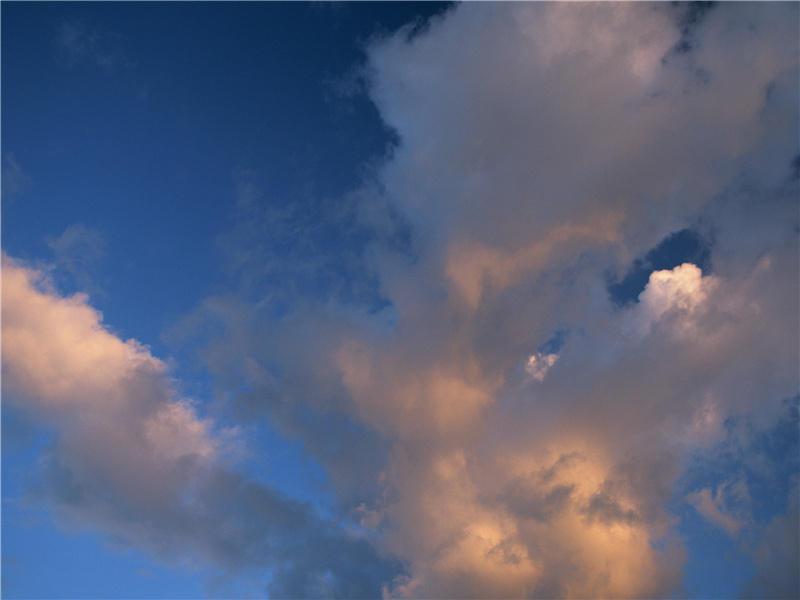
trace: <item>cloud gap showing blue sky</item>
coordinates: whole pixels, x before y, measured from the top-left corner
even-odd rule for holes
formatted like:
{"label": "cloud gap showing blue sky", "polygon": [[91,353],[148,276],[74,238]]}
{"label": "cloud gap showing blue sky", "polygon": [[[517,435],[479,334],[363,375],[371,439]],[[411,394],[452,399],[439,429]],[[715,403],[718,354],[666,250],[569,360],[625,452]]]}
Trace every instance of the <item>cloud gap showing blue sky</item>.
{"label": "cloud gap showing blue sky", "polygon": [[9,598],[686,598],[797,598],[800,594],[798,545],[800,289],[798,3],[339,3],[42,3],[2,2],[2,596]]}

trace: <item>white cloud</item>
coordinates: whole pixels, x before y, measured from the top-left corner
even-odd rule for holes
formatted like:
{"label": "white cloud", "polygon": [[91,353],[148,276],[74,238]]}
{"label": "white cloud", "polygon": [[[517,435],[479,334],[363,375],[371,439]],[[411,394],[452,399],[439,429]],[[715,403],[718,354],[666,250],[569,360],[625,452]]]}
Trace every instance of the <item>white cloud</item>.
{"label": "white cloud", "polygon": [[690,263],[686,263],[671,270],[656,271],[651,274],[649,283],[639,298],[649,316],[653,319],[657,319],[670,310],[690,311],[703,303],[708,294],[702,281],[702,272],[697,266]]}
{"label": "white cloud", "polygon": [[714,276],[703,277],[700,268],[690,263],[685,263],[670,270],[654,271],[650,276],[649,281],[639,298],[639,304],[633,312],[633,332],[641,336],[648,334],[660,321],[668,321],[668,327],[673,334],[689,338],[697,335],[696,321],[704,309],[708,298],[715,288],[717,281]]}

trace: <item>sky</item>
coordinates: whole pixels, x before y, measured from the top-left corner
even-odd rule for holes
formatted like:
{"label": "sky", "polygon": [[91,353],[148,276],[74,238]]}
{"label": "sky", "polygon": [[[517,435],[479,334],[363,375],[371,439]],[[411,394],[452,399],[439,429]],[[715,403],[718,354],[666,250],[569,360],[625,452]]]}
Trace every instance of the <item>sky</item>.
{"label": "sky", "polygon": [[800,157],[799,4],[792,2],[679,3],[5,2],[0,5],[2,89],[2,597],[10,598],[796,598],[800,595],[800,375]]}

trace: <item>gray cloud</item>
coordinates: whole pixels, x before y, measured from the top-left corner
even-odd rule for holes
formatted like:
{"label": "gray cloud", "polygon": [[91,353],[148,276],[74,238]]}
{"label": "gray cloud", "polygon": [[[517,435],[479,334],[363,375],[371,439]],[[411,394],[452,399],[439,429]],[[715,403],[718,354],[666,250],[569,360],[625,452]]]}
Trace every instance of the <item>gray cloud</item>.
{"label": "gray cloud", "polygon": [[800,564],[800,546],[797,533],[800,529],[800,510],[798,506],[799,489],[795,487],[789,493],[787,512],[775,516],[766,527],[755,551],[756,573],[751,581],[743,588],[740,598],[796,598],[800,593],[800,577],[798,573],[798,564]]}

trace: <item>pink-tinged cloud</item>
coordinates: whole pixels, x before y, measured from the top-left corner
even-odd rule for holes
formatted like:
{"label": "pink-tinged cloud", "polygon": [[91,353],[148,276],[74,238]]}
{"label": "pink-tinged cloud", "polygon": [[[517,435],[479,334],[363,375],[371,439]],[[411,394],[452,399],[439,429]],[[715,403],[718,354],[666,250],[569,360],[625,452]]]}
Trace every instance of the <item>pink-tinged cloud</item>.
{"label": "pink-tinged cloud", "polygon": [[165,364],[151,355],[147,349],[133,340],[123,341],[103,327],[101,315],[89,305],[86,296],[59,297],[45,274],[4,255],[2,269],[2,341],[4,401],[27,410],[43,423],[59,432],[59,451],[54,457],[66,468],[75,470],[78,483],[84,475],[88,488],[71,490],[82,495],[101,495],[103,487],[137,506],[166,503],[190,482],[193,470],[220,457],[225,436],[213,432],[209,421],[199,419],[191,403],[176,394]]}
{"label": "pink-tinged cloud", "polygon": [[[113,537],[117,544],[132,544],[171,564],[213,567],[232,574],[272,574],[268,592],[278,596],[378,596],[382,582],[391,578],[398,568],[393,560],[379,556],[366,538],[350,534],[337,524],[321,519],[308,504],[300,503],[233,470],[238,444],[235,430],[216,428],[211,420],[200,418],[193,403],[179,395],[165,363],[151,355],[148,349],[132,340],[122,341],[103,325],[101,316],[83,295],[61,297],[46,273],[2,255],[2,371],[3,401],[16,406],[54,435],[32,477],[32,498],[51,503],[63,525],[96,528]],[[366,568],[362,573],[341,558],[347,556]]]}

